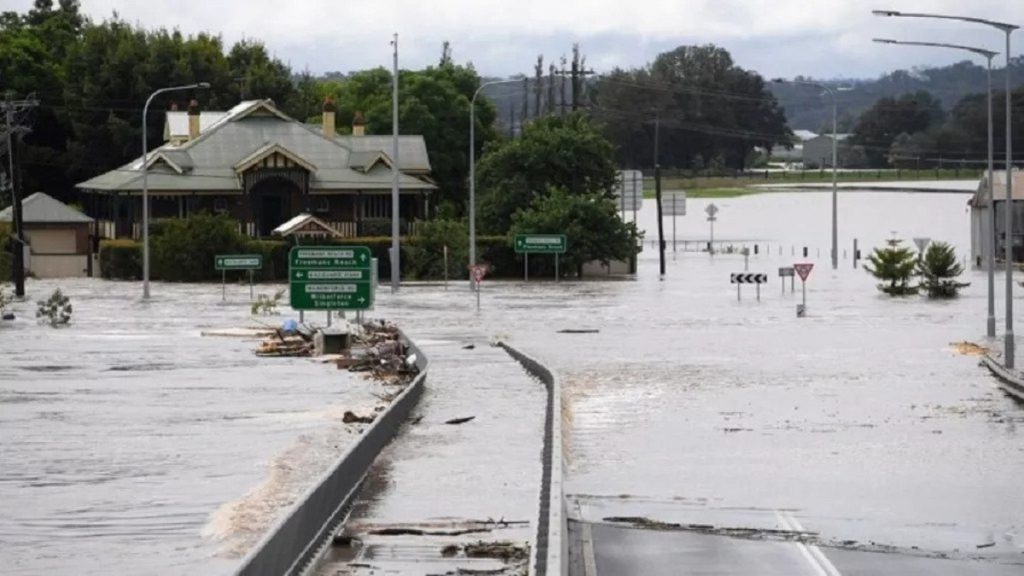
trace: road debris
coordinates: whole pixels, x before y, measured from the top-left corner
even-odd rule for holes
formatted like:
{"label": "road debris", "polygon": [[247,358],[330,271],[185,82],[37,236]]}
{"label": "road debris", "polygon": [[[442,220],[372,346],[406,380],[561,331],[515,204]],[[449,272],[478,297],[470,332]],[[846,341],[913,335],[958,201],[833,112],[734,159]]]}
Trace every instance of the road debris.
{"label": "road debris", "polygon": [[445,424],[452,425],[458,425],[474,420],[476,416],[466,417],[456,418],[445,421]]}
{"label": "road debris", "polygon": [[956,342],[950,343],[950,347],[958,354],[972,356],[983,356],[989,352],[988,348],[979,345],[972,342],[963,341],[961,342]]}
{"label": "road debris", "polygon": [[563,329],[558,331],[558,333],[565,334],[587,334],[598,333],[601,331],[598,329]]}
{"label": "road debris", "polygon": [[360,416],[350,411],[345,411],[342,418],[343,423],[349,424],[350,423],[372,423],[374,419],[374,416]]}

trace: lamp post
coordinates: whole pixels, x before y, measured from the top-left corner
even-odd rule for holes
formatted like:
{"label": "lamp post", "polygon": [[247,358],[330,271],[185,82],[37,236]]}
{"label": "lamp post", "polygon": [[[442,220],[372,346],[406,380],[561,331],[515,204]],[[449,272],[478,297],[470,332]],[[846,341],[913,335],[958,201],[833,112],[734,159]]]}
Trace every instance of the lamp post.
{"label": "lamp post", "polygon": [[[470,171],[469,176],[469,265],[477,264],[476,254],[475,196],[475,101],[484,88],[494,85],[506,83],[520,83],[519,79],[511,80],[497,80],[484,83],[478,87],[471,98],[470,107],[469,164]],[[470,278],[471,287],[474,283]]]}
{"label": "lamp post", "polygon": [[831,262],[833,271],[838,268],[838,241],[837,224],[838,220],[837,199],[837,102],[835,92],[826,85],[814,82],[777,78],[772,82],[783,83],[800,84],[820,88],[828,94],[832,101],[832,216],[831,239]]}
{"label": "lamp post", "polygon": [[1013,328],[1012,277],[1013,255],[1013,215],[1012,184],[1013,180],[1012,165],[1011,102],[1010,62],[1011,54],[1011,33],[1020,26],[1007,23],[972,17],[945,15],[925,13],[911,13],[887,10],[875,10],[871,12],[876,16],[889,17],[899,17],[953,20],[986,25],[1005,32],[1005,49],[1006,64],[1005,73],[1006,115],[1005,119],[1006,143],[1005,157],[1006,171],[1006,198],[1004,244],[1004,253],[1006,272],[1006,310],[1004,342],[1004,367],[1013,370],[1015,362],[1015,346]]}
{"label": "lamp post", "polygon": [[875,38],[874,42],[885,44],[913,46],[947,48],[970,52],[985,57],[987,61],[987,94],[988,146],[987,169],[989,213],[988,218],[989,231],[985,242],[988,289],[987,334],[988,338],[995,338],[996,332],[994,285],[995,249],[995,218],[993,172],[994,158],[993,121],[992,59],[998,52],[967,46],[943,43],[906,41]]}
{"label": "lamp post", "polygon": [[160,94],[173,91],[180,91],[211,87],[206,81],[194,84],[162,88],[155,91],[149,96],[145,103],[142,115],[142,160],[140,168],[142,172],[143,212],[143,299],[150,299],[149,229],[148,169],[147,115],[149,106],[154,98]]}

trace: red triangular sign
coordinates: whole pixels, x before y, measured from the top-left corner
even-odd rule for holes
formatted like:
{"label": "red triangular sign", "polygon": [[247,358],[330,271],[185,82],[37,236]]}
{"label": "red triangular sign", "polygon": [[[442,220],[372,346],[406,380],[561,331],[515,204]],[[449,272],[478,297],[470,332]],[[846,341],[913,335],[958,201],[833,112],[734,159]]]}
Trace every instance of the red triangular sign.
{"label": "red triangular sign", "polygon": [[795,263],[793,266],[796,272],[802,280],[800,281],[805,281],[813,269],[814,263]]}

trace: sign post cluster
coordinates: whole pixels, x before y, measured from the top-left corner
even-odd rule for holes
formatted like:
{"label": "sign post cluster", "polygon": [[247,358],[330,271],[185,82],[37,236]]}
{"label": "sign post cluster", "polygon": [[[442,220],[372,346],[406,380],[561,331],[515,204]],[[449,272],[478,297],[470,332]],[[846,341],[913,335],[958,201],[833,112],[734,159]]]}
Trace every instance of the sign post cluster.
{"label": "sign post cluster", "polygon": [[292,248],[289,254],[289,274],[290,304],[293,309],[301,311],[309,310],[340,311],[350,310],[361,311],[372,307],[375,295],[373,278],[371,273],[372,261],[370,248],[359,246],[301,246]]}
{"label": "sign post cluster", "polygon": [[813,268],[813,263],[796,263],[793,267],[801,279],[802,287],[802,303],[797,308],[797,317],[804,317],[806,312],[806,281]]}
{"label": "sign post cluster", "polygon": [[676,224],[677,216],[686,216],[686,191],[666,191],[663,195],[662,201],[663,205],[663,213],[672,216],[672,240],[673,252],[676,252],[677,247],[676,234]]}
{"label": "sign post cluster", "polygon": [[262,255],[258,254],[246,254],[242,255],[215,255],[215,269],[222,271],[222,301],[226,301],[226,272],[232,270],[243,270],[248,271],[250,288],[250,300],[254,299],[253,280],[253,271],[262,269],[263,264]]}
{"label": "sign post cluster", "polygon": [[524,280],[528,282],[528,258],[530,253],[541,254],[555,254],[555,277],[557,282],[559,278],[559,255],[566,252],[567,246],[566,236],[562,234],[520,234],[516,235],[514,247],[517,254],[524,254]]}

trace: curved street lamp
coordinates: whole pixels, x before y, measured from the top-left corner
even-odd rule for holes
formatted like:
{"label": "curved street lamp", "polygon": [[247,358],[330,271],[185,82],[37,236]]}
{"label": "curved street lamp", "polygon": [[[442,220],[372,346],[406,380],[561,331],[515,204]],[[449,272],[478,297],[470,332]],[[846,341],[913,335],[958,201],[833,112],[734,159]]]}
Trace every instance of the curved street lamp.
{"label": "curved street lamp", "polygon": [[150,299],[149,226],[148,171],[147,113],[149,105],[157,95],[167,92],[209,88],[210,84],[206,82],[201,82],[193,84],[162,88],[155,91],[148,97],[144,106],[142,116],[142,160],[140,169],[142,173],[143,201],[143,299]]}
{"label": "curved street lamp", "polygon": [[[476,253],[475,199],[475,101],[484,88],[494,85],[508,83],[519,83],[522,79],[508,79],[485,82],[478,87],[471,98],[470,107],[469,164],[470,171],[469,181],[469,265],[477,264]],[[469,284],[473,285],[472,278]]]}
{"label": "curved street lamp", "polygon": [[988,219],[989,229],[985,243],[988,288],[987,336],[994,339],[996,334],[995,305],[994,301],[995,233],[995,221],[993,171],[994,157],[993,120],[992,60],[999,52],[973,47],[946,43],[903,41],[876,38],[872,41],[877,43],[895,45],[945,48],[970,52],[985,57],[987,61],[987,88],[988,146],[987,169],[989,213]]}
{"label": "curved street lamp", "polygon": [[1006,59],[1005,78],[1006,104],[1005,130],[1006,144],[1005,154],[1006,174],[1006,197],[1004,251],[1006,275],[1006,309],[1003,362],[1006,369],[1013,369],[1015,362],[1015,347],[1013,327],[1013,307],[1012,298],[1013,284],[1012,277],[1013,255],[1013,216],[1012,185],[1013,177],[1012,154],[1011,113],[1011,83],[1010,79],[1011,35],[1019,26],[1012,24],[973,17],[924,13],[911,13],[889,10],[872,10],[873,15],[884,17],[899,17],[953,20],[984,25],[995,28],[1005,33],[1005,55]]}
{"label": "curved street lamp", "polygon": [[837,203],[837,102],[835,92],[826,85],[814,82],[798,80],[788,80],[777,78],[772,81],[778,83],[786,83],[811,86],[821,89],[830,96],[832,103],[832,216],[831,239],[831,262],[833,271],[838,268],[838,253],[837,222],[838,218]]}

